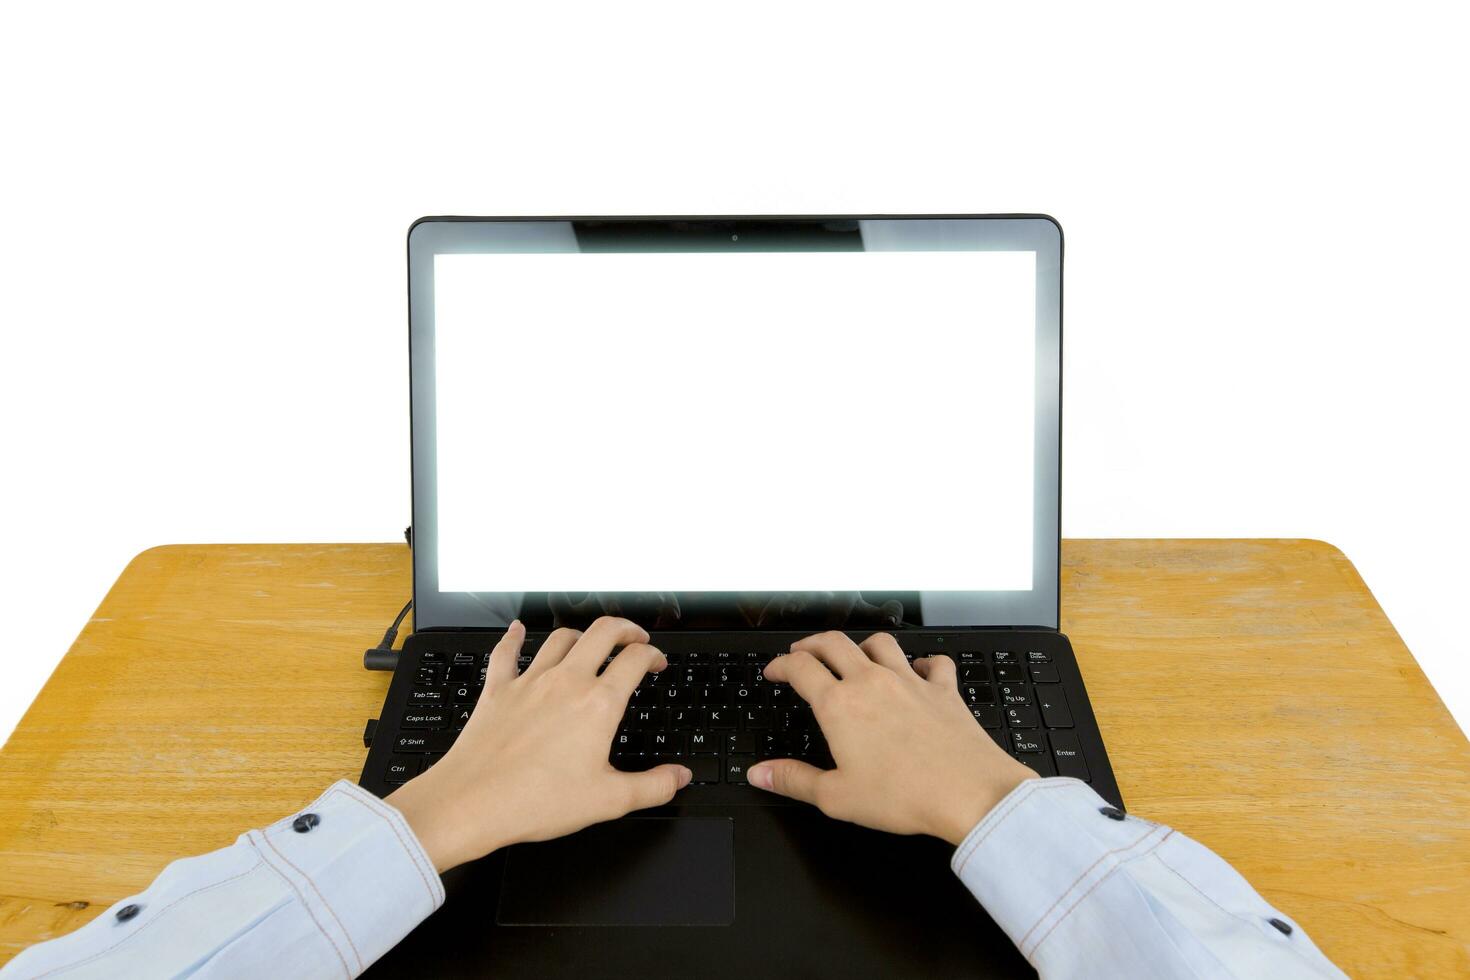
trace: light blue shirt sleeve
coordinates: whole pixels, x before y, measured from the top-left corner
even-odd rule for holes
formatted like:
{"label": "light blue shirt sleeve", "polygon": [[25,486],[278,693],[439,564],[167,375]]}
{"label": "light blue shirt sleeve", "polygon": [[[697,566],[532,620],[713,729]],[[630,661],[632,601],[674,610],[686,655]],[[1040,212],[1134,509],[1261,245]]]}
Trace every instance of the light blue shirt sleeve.
{"label": "light blue shirt sleeve", "polygon": [[434,867],[399,812],[348,781],[339,781],[303,810],[261,830],[244,833],[231,847],[171,863],[143,893],[119,901],[83,928],[25,950],[0,971],[0,978],[237,977],[305,978],[357,976],[443,903],[443,888]]}
{"label": "light blue shirt sleeve", "polygon": [[1124,817],[1081,781],[1064,777],[1024,781],[979,822],[955,852],[950,866],[1045,980],[1107,976],[1143,978],[1337,978],[1345,976],[1316,947],[1299,925],[1265,902],[1229,864],[1202,845],[1165,826],[1131,816]]}

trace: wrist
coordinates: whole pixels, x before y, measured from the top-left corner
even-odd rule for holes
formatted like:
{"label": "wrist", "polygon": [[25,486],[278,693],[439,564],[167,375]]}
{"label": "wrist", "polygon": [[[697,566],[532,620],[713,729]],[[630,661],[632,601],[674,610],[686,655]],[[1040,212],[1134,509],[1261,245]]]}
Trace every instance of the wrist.
{"label": "wrist", "polygon": [[960,792],[938,817],[933,835],[948,842],[951,846],[958,847],[976,826],[1006,797],[1027,780],[1041,778],[1034,770],[1007,757],[1004,765],[996,767],[982,778]]}
{"label": "wrist", "polygon": [[426,773],[405,784],[388,796],[385,801],[399,810],[437,872],[441,874],[459,865],[498,848],[499,844],[493,844],[479,854],[467,853],[463,837],[467,824],[457,813],[451,797],[439,791],[430,773]]}

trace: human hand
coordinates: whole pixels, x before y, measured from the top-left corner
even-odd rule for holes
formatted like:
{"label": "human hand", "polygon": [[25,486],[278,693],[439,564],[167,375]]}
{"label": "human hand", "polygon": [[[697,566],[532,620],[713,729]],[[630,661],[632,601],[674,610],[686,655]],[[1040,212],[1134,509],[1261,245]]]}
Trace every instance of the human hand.
{"label": "human hand", "polygon": [[[400,810],[440,872],[512,843],[552,839],[635,810],[667,803],[692,777],[687,767],[667,763],[639,773],[616,772],[609,763],[609,746],[631,695],[647,673],[663,671],[668,662],[662,653],[648,644],[649,634],[628,620],[602,616],[583,633],[569,629],[553,631],[524,673],[517,674],[517,659],[526,631],[520,622],[513,623],[489,657],[484,690],[466,726],[442,761],[393,792],[386,801]],[[599,676],[598,671],[616,645],[624,647]]]}
{"label": "human hand", "polygon": [[959,695],[954,662],[944,655],[918,659],[910,666],[896,640],[889,634],[875,634],[859,645],[839,631],[801,639],[764,669],[765,679],[786,682],[811,705],[837,767],[826,771],[794,759],[771,760],[751,766],[746,777],[753,786],[817,805],[826,815],[892,833],[933,835],[957,846],[977,823],[1010,791],[1036,773],[1001,750],[976,722]]}

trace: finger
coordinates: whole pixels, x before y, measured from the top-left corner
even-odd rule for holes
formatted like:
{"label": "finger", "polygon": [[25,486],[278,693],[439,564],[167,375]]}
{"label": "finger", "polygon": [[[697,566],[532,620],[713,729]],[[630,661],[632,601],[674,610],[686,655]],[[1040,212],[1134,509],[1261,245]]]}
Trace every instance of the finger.
{"label": "finger", "polygon": [[490,690],[517,677],[517,660],[526,634],[525,627],[518,619],[510,624],[505,633],[492,650],[487,665],[485,683],[486,690]]}
{"label": "finger", "polygon": [[648,643],[649,635],[638,625],[624,618],[604,616],[598,617],[567,654],[564,661],[564,665],[594,675],[608,658],[615,647],[636,643]]}
{"label": "finger", "polygon": [[577,630],[564,627],[554,631],[542,645],[523,675],[527,677],[534,676],[561,663],[583,634]]}
{"label": "finger", "polygon": [[909,663],[897,641],[890,633],[879,633],[869,637],[858,646],[871,660],[900,674],[907,674],[911,672]]}
{"label": "finger", "polygon": [[792,652],[807,651],[825,664],[840,677],[846,677],[871,665],[868,658],[851,639],[841,632],[832,631],[804,638],[790,645]]}
{"label": "finger", "polygon": [[933,683],[943,686],[957,687],[957,674],[954,662],[950,657],[942,655],[934,655],[928,657],[915,660],[914,669],[920,676]]}
{"label": "finger", "polygon": [[837,680],[829,669],[805,650],[776,657],[764,669],[764,677],[769,681],[788,683],[807,703],[814,703],[818,697],[837,684]]}
{"label": "finger", "polygon": [[625,703],[648,673],[657,673],[667,667],[667,659],[657,648],[643,643],[635,643],[624,647],[603,672],[601,682],[610,686],[618,692]]}
{"label": "finger", "polygon": [[692,772],[686,766],[675,764],[663,764],[642,772],[632,773],[619,773],[618,778],[625,785],[627,794],[627,812],[665,804],[671,801],[677,791],[687,785],[692,777]]}
{"label": "finger", "polygon": [[828,777],[829,773],[804,762],[792,759],[778,759],[761,762],[749,768],[747,778],[750,784],[776,794],[816,805],[821,781]]}

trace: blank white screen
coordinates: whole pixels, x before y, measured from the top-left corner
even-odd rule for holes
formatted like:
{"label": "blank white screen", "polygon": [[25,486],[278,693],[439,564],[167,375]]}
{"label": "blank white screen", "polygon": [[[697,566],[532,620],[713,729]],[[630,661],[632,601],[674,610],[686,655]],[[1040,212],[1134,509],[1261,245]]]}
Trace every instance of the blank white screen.
{"label": "blank white screen", "polygon": [[434,264],[439,589],[486,592],[589,591],[1028,590],[1032,587],[1035,310],[1034,252],[834,252],[442,254]]}

